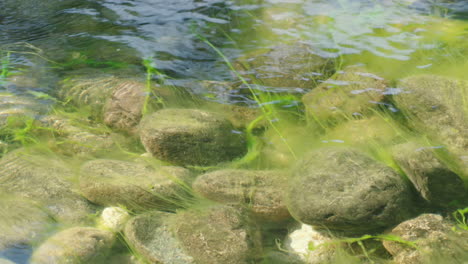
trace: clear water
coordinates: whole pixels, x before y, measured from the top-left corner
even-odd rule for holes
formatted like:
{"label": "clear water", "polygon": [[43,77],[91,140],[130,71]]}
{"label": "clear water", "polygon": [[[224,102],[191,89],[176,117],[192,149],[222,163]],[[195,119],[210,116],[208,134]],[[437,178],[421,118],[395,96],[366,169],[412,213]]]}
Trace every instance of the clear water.
{"label": "clear water", "polygon": [[[365,64],[371,71],[383,77],[394,80],[416,73],[434,73],[468,80],[468,1],[404,0],[236,0],[227,1],[207,0],[175,0],[171,1],[153,0],[0,0],[0,55],[10,74],[24,77],[21,85],[1,79],[0,90],[23,94],[33,91],[54,94],[57,81],[74,74],[87,75],[112,74],[122,76],[140,76],[144,80],[146,71],[142,61],[148,60],[161,74],[153,76],[154,80],[176,85],[207,100],[229,103],[244,103],[256,107],[250,96],[224,96],[237,91],[215,90],[199,85],[198,80],[237,82],[237,78],[216,51],[206,43],[205,39],[218,49],[232,62],[257,49],[298,42],[313,48],[313,53],[326,58],[335,59],[340,62],[339,69],[348,65]],[[25,264],[31,248],[19,248],[4,252],[0,252],[0,256]],[[304,90],[297,89],[286,107],[296,106]],[[262,102],[268,104],[285,103],[276,97]],[[285,122],[279,126],[287,133],[289,123]],[[42,100],[43,105],[51,105],[54,101]],[[398,92],[398,87],[394,87],[389,93]],[[331,139],[332,142],[339,143],[341,139]],[[293,147],[296,140],[291,139]]]}

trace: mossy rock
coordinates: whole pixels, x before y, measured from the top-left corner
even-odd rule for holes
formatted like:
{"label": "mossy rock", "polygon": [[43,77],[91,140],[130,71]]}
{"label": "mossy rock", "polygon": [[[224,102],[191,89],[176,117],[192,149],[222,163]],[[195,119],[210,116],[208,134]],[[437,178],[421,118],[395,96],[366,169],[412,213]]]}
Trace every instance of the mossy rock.
{"label": "mossy rock", "polygon": [[2,190],[2,195],[0,195],[0,210],[1,214],[0,221],[0,251],[22,244],[25,245],[31,245],[38,242],[46,236],[51,230],[55,224],[54,219],[48,214],[46,210],[40,208],[40,204],[34,202],[19,196],[6,193]]}
{"label": "mossy rock", "polygon": [[115,160],[99,159],[86,162],[80,169],[80,191],[86,198],[94,203],[105,206],[113,206],[122,205],[129,209],[139,211],[151,208],[168,209],[174,209],[184,202],[183,198],[189,199],[188,193],[187,189],[193,179],[192,174],[186,169],[178,167],[162,166],[156,167],[140,162],[134,162]]}
{"label": "mossy rock", "polygon": [[407,182],[389,167],[354,149],[348,148],[330,147],[317,149],[306,154],[298,163],[293,170],[293,175],[289,182],[287,202],[290,213],[298,220],[304,223],[347,234],[360,235],[394,225],[412,216],[412,203],[413,195]]}
{"label": "mossy rock", "polygon": [[[461,178],[437,157],[437,152],[447,152],[442,149],[436,149],[412,142],[395,146],[392,151],[392,157],[400,167],[406,174],[420,194],[430,205],[444,208],[453,207],[453,203],[458,204],[468,201],[468,193]],[[451,208],[455,210],[457,208]]]}
{"label": "mossy rock", "polygon": [[147,151],[157,158],[178,165],[199,165],[203,166],[216,164],[222,162],[230,161],[246,153],[246,144],[244,140],[244,135],[235,131],[231,123],[215,113],[193,109],[163,109],[147,116],[143,118],[140,124],[140,139]]}
{"label": "mossy rock", "polygon": [[152,263],[162,263],[187,264],[191,263],[208,264],[216,264],[221,263],[232,264],[237,263],[241,264],[254,262],[260,252],[260,239],[254,224],[249,222],[241,210],[225,206],[213,206],[205,208],[193,209],[175,214],[160,212],[152,212],[138,216],[128,222],[124,231],[129,243],[139,253]]}
{"label": "mossy rock", "polygon": [[395,264],[410,264],[443,263],[451,264],[460,263],[464,263],[468,258],[467,247],[468,249],[468,231],[464,230],[453,231],[453,224],[443,219],[442,216],[434,214],[423,214],[413,219],[405,221],[394,228],[389,232],[389,235],[396,237],[406,242],[402,243],[397,241],[387,240],[383,241],[384,247],[393,255]]}
{"label": "mossy rock", "polygon": [[283,44],[267,49],[255,50],[238,59],[234,64],[235,69],[250,83],[261,85],[267,90],[274,91],[278,88],[286,88],[286,91],[294,91],[294,89],[304,89],[306,90],[314,88],[318,84],[319,80],[326,80],[334,71],[334,59],[321,57],[313,52],[313,47],[305,44],[296,43],[292,44]]}
{"label": "mossy rock", "polygon": [[112,232],[89,227],[75,227],[61,231],[48,239],[35,250],[31,259],[31,264],[60,264],[64,263],[75,264],[92,264],[105,263],[105,260],[115,240],[115,236]]}
{"label": "mossy rock", "polygon": [[282,221],[288,219],[290,215],[286,207],[283,187],[287,184],[288,175],[285,171],[275,170],[239,170],[227,169],[208,173],[198,176],[193,184],[193,188],[195,192],[207,198],[217,202],[228,204],[240,204],[249,208],[255,216],[264,221]]}
{"label": "mossy rock", "polygon": [[434,75],[418,75],[408,77],[400,81],[399,86],[403,91],[393,97],[397,106],[407,116],[411,122],[410,124],[421,133],[428,135],[433,139],[444,144],[448,150],[457,155],[466,156],[466,151],[468,147],[468,107],[468,82]]}
{"label": "mossy rock", "polygon": [[338,72],[331,78],[324,82],[308,93],[303,96],[302,100],[305,106],[307,115],[310,120],[314,120],[321,123],[334,123],[348,119],[354,115],[364,115],[370,112],[371,109],[375,108],[376,104],[382,100],[384,96],[384,91],[387,86],[387,82],[383,78],[368,72],[364,69],[355,67],[348,67],[342,71]]}
{"label": "mossy rock", "polygon": [[27,96],[14,94],[7,92],[0,92],[0,128],[8,123],[9,118],[11,123],[15,119],[20,120],[24,120],[28,118],[33,119],[42,114],[46,113],[49,107],[45,104],[42,104],[33,98]]}
{"label": "mossy rock", "polygon": [[83,222],[88,220],[88,215],[94,213],[94,208],[89,202],[76,192],[74,184],[75,176],[74,172],[65,162],[58,158],[45,155],[44,153],[36,153],[28,151],[24,149],[20,149],[6,154],[0,161],[0,190],[7,191],[16,195],[36,201],[46,208],[51,214],[55,218],[60,221],[71,223]]}

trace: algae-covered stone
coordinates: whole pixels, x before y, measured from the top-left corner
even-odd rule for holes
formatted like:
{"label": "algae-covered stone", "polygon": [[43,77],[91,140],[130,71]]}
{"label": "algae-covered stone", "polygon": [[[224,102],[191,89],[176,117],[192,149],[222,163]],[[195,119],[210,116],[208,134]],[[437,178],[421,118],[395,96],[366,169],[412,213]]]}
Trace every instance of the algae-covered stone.
{"label": "algae-covered stone", "polygon": [[34,100],[34,98],[28,97],[23,95],[19,95],[7,92],[0,92],[0,127],[7,124],[8,119],[14,121],[14,119],[34,118],[39,115],[43,114],[47,111],[48,107],[46,104],[41,104],[38,100]]}
{"label": "algae-covered stone", "polygon": [[45,206],[55,218],[61,221],[72,222],[82,221],[86,220],[88,215],[93,213],[93,206],[75,191],[73,184],[75,176],[73,172],[66,163],[59,159],[54,157],[50,157],[40,153],[34,153],[22,149],[6,154],[0,161],[0,191],[7,191],[38,202]]}
{"label": "algae-covered stone", "polygon": [[382,100],[387,83],[383,78],[368,72],[364,69],[353,67],[349,67],[342,71],[337,73],[330,79],[324,82],[308,93],[303,96],[302,100],[305,106],[308,117],[312,120],[319,120],[322,122],[330,122],[336,120],[344,120],[354,115],[362,115],[369,112],[371,108],[375,107],[376,103]]}
{"label": "algae-covered stone", "polygon": [[56,151],[63,154],[84,156],[95,155],[104,152],[109,152],[109,149],[117,149],[117,145],[121,146],[126,144],[126,139],[122,136],[115,133],[111,133],[109,129],[99,124],[91,124],[88,119],[80,118],[72,119],[65,116],[55,115],[48,115],[41,118],[41,121],[44,126],[49,127],[60,137],[60,143]]}
{"label": "algae-covered stone", "polygon": [[283,171],[251,170],[240,170],[227,169],[212,172],[199,176],[193,184],[193,189],[198,193],[207,198],[218,202],[230,204],[242,204],[248,206],[252,211],[254,215],[263,220],[272,221],[279,221],[287,219],[290,215],[286,207],[284,197],[284,187],[287,183],[287,179],[288,175]]}
{"label": "algae-covered stone", "polygon": [[253,263],[260,249],[260,240],[254,224],[249,222],[241,210],[224,206],[214,206],[206,208],[194,209],[174,214],[159,212],[153,212],[141,215],[129,221],[125,229],[125,234],[130,245],[134,247],[136,251],[144,256],[152,263],[165,263],[184,264],[195,263],[199,264],[238,263]]}
{"label": "algae-covered stone", "polygon": [[292,177],[289,181],[287,200],[289,211],[296,219],[304,223],[350,234],[360,234],[387,227],[400,222],[410,216],[412,201],[412,194],[408,185],[402,178],[389,167],[376,161],[357,150],[346,148],[331,147],[317,149],[305,155],[298,163],[294,169]]}
{"label": "algae-covered stone", "polygon": [[327,79],[334,72],[334,60],[330,58],[325,58],[318,55],[313,51],[313,47],[305,44],[296,43],[291,45],[283,44],[268,49],[260,50],[256,50],[238,59],[234,66],[249,82],[262,85],[267,89],[271,87],[282,88],[289,88],[290,92],[293,88],[310,89],[316,86],[318,81]]}
{"label": "algae-covered stone", "polygon": [[122,80],[117,86],[104,106],[103,113],[103,117],[104,123],[111,127],[128,132],[133,133],[136,127],[140,121],[145,107],[149,110],[152,106],[153,110],[156,106],[153,102],[156,100],[144,83],[136,81],[127,80],[127,81]]}
{"label": "algae-covered stone", "polygon": [[60,232],[46,240],[34,253],[31,259],[31,264],[63,264],[61,263],[79,264],[90,263],[88,264],[103,263],[113,244],[116,236],[111,232],[90,227],[74,227]]}
{"label": "algae-covered stone", "polygon": [[434,75],[419,75],[406,78],[399,83],[399,87],[404,91],[394,96],[397,107],[403,111],[411,120],[414,127],[420,131],[441,142],[452,152],[457,155],[467,156],[468,146],[468,117],[466,97],[468,93],[468,82]]}
{"label": "algae-covered stone", "polygon": [[147,208],[162,208],[177,207],[177,199],[187,195],[184,190],[185,185],[190,185],[192,178],[191,173],[186,169],[178,167],[164,166],[157,168],[141,162],[135,162],[101,159],[86,162],[80,169],[80,189],[82,194],[89,200],[95,203],[106,206],[113,206],[122,205],[130,209],[141,210]]}
{"label": "algae-covered stone", "polygon": [[[413,219],[403,222],[393,229],[389,234],[397,237],[407,243],[401,243],[397,241],[387,240],[383,241],[384,247],[393,255],[395,264],[412,264],[435,263],[445,263],[449,264],[462,263],[468,259],[468,253],[466,249],[468,248],[468,231],[464,230],[460,230],[456,231],[452,230],[453,226],[439,215],[431,214],[424,214]],[[414,246],[407,246],[411,244]]]}
{"label": "algae-covered stone", "polygon": [[53,226],[55,221],[53,219],[47,212],[39,207],[38,204],[18,196],[5,194],[3,190],[0,199],[0,251],[19,244],[31,244],[40,240],[43,239]]}
{"label": "algae-covered stone", "polygon": [[242,133],[234,130],[232,124],[228,121],[214,113],[192,109],[163,109],[143,118],[140,124],[140,138],[146,150],[159,159],[180,165],[209,165],[231,160],[245,153],[246,147]]}
{"label": "algae-covered stone", "polygon": [[416,143],[407,143],[393,147],[392,155],[397,164],[401,167],[423,198],[431,204],[436,206],[447,207],[452,202],[463,202],[468,199],[467,192],[464,186],[463,180],[437,157],[435,151],[443,152],[443,149],[436,149],[429,147],[422,146]]}
{"label": "algae-covered stone", "polygon": [[398,136],[398,134],[393,125],[389,121],[377,116],[373,116],[368,118],[352,120],[345,122],[335,127],[323,136],[323,140],[340,140],[349,145],[360,146],[367,146],[370,144],[385,144],[391,142]]}

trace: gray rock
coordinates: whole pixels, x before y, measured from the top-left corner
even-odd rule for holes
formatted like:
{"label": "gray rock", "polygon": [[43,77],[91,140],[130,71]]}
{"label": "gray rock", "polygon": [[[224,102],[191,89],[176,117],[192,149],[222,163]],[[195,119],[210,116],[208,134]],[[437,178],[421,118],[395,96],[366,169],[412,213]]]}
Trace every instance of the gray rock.
{"label": "gray rock", "polygon": [[419,144],[415,143],[407,143],[393,147],[392,155],[397,164],[401,167],[423,198],[431,204],[435,206],[446,207],[453,201],[462,202],[467,200],[467,190],[465,189],[463,180],[454,172],[443,163],[437,156],[435,151],[443,152],[443,149],[436,149],[428,147],[423,147]]}
{"label": "gray rock", "polygon": [[4,156],[0,161],[0,190],[7,191],[38,202],[45,206],[56,219],[67,222],[77,222],[87,220],[88,215],[93,213],[93,206],[74,190],[73,182],[75,175],[68,165],[58,158],[48,156],[43,153],[34,153],[23,149],[19,149]]}
{"label": "gray rock", "polygon": [[50,217],[48,213],[41,209],[38,204],[18,196],[6,194],[2,192],[0,196],[0,251],[12,246],[20,244],[31,244],[41,240],[53,226],[55,221]]}
{"label": "gray rock", "polygon": [[369,73],[364,69],[353,67],[347,67],[344,71],[336,73],[332,78],[324,82],[308,93],[303,96],[302,100],[306,108],[306,112],[310,120],[318,120],[322,122],[342,121],[356,114],[366,114],[371,109],[376,106],[376,103],[382,100],[384,96],[383,93],[388,83],[382,78],[373,74]]}
{"label": "gray rock", "polygon": [[286,186],[288,176],[284,171],[248,170],[236,170],[229,169],[211,172],[197,177],[192,187],[194,191],[209,199],[222,203],[231,204],[242,204],[252,210],[253,214],[261,220],[272,221],[281,221],[290,218],[290,215],[284,201],[284,186]]}
{"label": "gray rock", "polygon": [[325,58],[320,56],[313,52],[313,48],[309,45],[298,43],[289,45],[283,44],[268,49],[256,50],[240,58],[235,62],[234,66],[238,72],[251,83],[263,85],[268,89],[269,87],[284,88],[292,89],[297,88],[310,89],[316,86],[318,81],[327,79],[334,72],[334,60],[330,58]]}
{"label": "gray rock", "polygon": [[74,227],[60,232],[46,240],[33,254],[31,261],[32,264],[59,264],[66,263],[73,264],[90,263],[88,264],[99,263],[103,263],[113,244],[115,239],[115,236],[112,232],[89,227]]}
{"label": "gray rock", "polygon": [[385,247],[393,256],[395,263],[400,264],[447,263],[447,264],[464,263],[468,260],[468,254],[466,250],[468,247],[468,231],[465,230],[453,231],[451,224],[443,219],[440,215],[430,214],[424,214],[413,219],[403,222],[393,229],[389,234],[399,238],[407,243],[413,243],[413,247],[395,241],[387,240],[382,241]]}
{"label": "gray rock", "polygon": [[412,196],[408,183],[390,168],[353,149],[347,148],[330,147],[317,149],[305,155],[298,163],[294,169],[292,177],[289,181],[287,200],[289,211],[296,219],[304,223],[350,234],[360,234],[387,227],[400,222],[410,216]]}
{"label": "gray rock", "polygon": [[192,109],[163,109],[143,118],[140,124],[140,138],[146,150],[159,159],[179,165],[209,165],[231,160],[244,154],[246,150],[246,145],[244,141],[244,136],[234,131],[231,123],[214,113]]}
{"label": "gray rock", "polygon": [[191,185],[192,176],[190,172],[186,169],[178,167],[164,166],[157,168],[142,162],[135,162],[101,159],[86,162],[80,169],[80,191],[87,199],[95,203],[106,206],[113,206],[122,205],[131,210],[141,210],[151,208],[167,209],[177,207],[178,203],[185,196],[187,199],[186,188]]}
{"label": "gray rock", "polygon": [[457,155],[466,156],[468,147],[468,114],[466,111],[466,102],[463,102],[468,89],[468,81],[456,80],[434,75],[417,75],[401,80],[399,85],[404,91],[394,96],[396,104],[410,119],[413,126],[421,132],[446,145],[448,150]]}
{"label": "gray rock", "polygon": [[152,263],[170,263],[179,264],[197,263],[201,264],[236,263],[251,263],[258,255],[260,239],[255,227],[243,215],[241,210],[224,206],[213,206],[213,207],[194,209],[187,211],[179,212],[175,215],[161,212],[153,212],[141,215],[129,221],[125,229],[125,234],[129,242],[135,249]]}

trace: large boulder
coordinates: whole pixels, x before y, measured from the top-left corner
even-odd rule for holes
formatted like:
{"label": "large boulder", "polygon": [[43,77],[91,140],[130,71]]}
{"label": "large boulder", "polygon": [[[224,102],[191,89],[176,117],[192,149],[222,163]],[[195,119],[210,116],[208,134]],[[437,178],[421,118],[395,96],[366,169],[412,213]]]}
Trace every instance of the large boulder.
{"label": "large boulder", "polygon": [[327,79],[334,72],[334,60],[317,55],[311,46],[299,43],[293,44],[282,44],[267,49],[255,50],[237,60],[234,66],[239,73],[246,78],[249,83],[263,85],[265,90],[276,91],[275,89],[281,89],[288,88],[287,90],[292,91],[295,89],[311,89],[316,86],[318,81]]}
{"label": "large boulder", "polygon": [[396,224],[407,218],[411,215],[412,193],[408,183],[390,168],[354,149],[346,148],[332,147],[317,149],[305,155],[294,168],[292,177],[289,181],[289,187],[287,195],[287,200],[289,211],[295,218],[303,223],[349,234],[359,234],[370,232]]}
{"label": "large boulder", "polygon": [[97,204],[107,206],[114,206],[121,205],[132,210],[142,210],[150,208],[154,208],[167,209],[177,207],[180,198],[187,197],[186,186],[191,184],[193,175],[186,169],[178,167],[164,166],[157,168],[143,162],[136,162],[102,159],[87,161],[80,169],[80,191],[87,199]]}
{"label": "large boulder", "polygon": [[348,119],[354,115],[363,115],[370,112],[370,109],[374,108],[378,102],[382,100],[384,96],[384,91],[387,86],[387,82],[382,78],[376,75],[372,74],[361,68],[349,67],[342,71],[338,72],[330,79],[324,82],[308,93],[303,96],[302,100],[305,106],[307,115],[310,120],[315,120],[322,123],[329,123]]}
{"label": "large boulder", "polygon": [[76,192],[73,182],[75,179],[75,174],[64,161],[58,158],[48,156],[45,154],[30,152],[23,149],[8,153],[0,161],[0,189],[2,192],[6,191],[36,201],[45,207],[52,215],[52,216],[60,221],[71,222],[78,222],[88,220],[88,215],[94,213],[94,208],[89,202]]}
{"label": "large boulder", "polygon": [[107,231],[89,227],[74,227],[60,232],[51,237],[41,244],[33,254],[31,261],[32,264],[63,264],[61,263],[78,264],[87,263],[91,264],[103,263],[113,244],[116,236],[111,231]]}
{"label": "large boulder", "polygon": [[214,113],[200,110],[190,109],[163,109],[143,118],[140,124],[140,138],[146,150],[159,159],[179,165],[210,165],[231,160],[242,155],[246,152],[246,145],[244,141],[244,136],[239,132],[234,130],[232,124],[228,121]]}
{"label": "large boulder", "polygon": [[288,176],[284,171],[266,170],[242,170],[226,169],[203,174],[196,179],[192,186],[195,192],[207,198],[221,203],[232,204],[241,204],[251,209],[253,214],[262,220],[271,221],[279,221],[288,219],[290,215],[285,203],[284,191],[284,187],[287,183]]}
{"label": "large boulder", "polygon": [[143,255],[150,263],[157,263],[191,264],[189,263],[210,264],[224,263],[228,264],[253,262],[258,257],[260,245],[260,239],[256,230],[258,228],[244,216],[242,210],[224,206],[213,206],[206,208],[202,208],[179,212],[175,215],[161,212],[152,212],[136,217],[128,222],[125,231],[128,242],[138,253]]}
{"label": "large boulder", "polygon": [[416,143],[412,142],[398,145],[393,148],[392,155],[396,162],[406,174],[420,194],[427,202],[434,206],[441,207],[448,207],[452,202],[456,204],[465,202],[468,198],[468,194],[463,181],[460,177],[438,158],[437,152],[444,154],[445,150],[420,145]]}
{"label": "large boulder", "polygon": [[43,239],[53,226],[55,222],[51,216],[46,211],[39,208],[37,204],[24,198],[13,195],[8,195],[2,192],[0,196],[0,210],[1,214],[0,221],[0,251],[16,245],[23,244],[30,245]]}
{"label": "large boulder", "polygon": [[464,230],[454,231],[451,224],[445,220],[440,215],[430,214],[424,214],[412,219],[404,222],[395,227],[389,234],[398,237],[403,243],[391,240],[384,240],[383,244],[388,251],[393,255],[395,264],[412,264],[435,263],[448,263],[446,264],[464,263],[468,258],[468,231]]}
{"label": "large boulder", "polygon": [[452,152],[457,155],[466,156],[468,145],[468,119],[467,104],[465,100],[468,92],[468,82],[434,75],[416,75],[404,79],[400,81],[399,86],[403,91],[393,97],[397,106],[411,120],[411,124],[421,132],[442,143]]}

